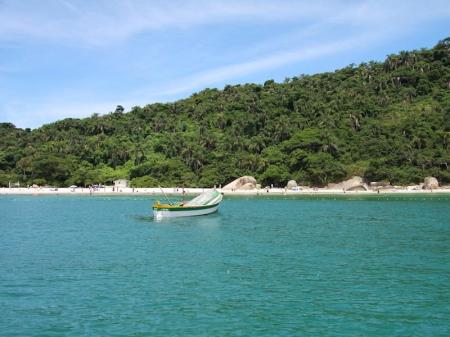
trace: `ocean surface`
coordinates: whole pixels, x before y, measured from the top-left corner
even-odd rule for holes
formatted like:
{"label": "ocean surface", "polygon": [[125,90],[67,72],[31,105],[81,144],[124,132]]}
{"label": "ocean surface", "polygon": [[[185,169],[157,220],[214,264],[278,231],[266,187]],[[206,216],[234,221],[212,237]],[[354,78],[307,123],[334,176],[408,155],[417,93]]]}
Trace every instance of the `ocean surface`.
{"label": "ocean surface", "polygon": [[155,199],[150,197],[60,196],[0,196],[0,336],[344,336],[450,336],[450,195],[360,196],[282,198],[225,198],[218,214],[153,222],[150,206]]}

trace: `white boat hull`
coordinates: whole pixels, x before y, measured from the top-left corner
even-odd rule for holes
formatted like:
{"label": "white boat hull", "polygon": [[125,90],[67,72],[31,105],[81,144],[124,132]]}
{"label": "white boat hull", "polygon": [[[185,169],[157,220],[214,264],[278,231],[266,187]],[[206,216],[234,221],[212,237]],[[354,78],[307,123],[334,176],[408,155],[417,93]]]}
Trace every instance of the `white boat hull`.
{"label": "white boat hull", "polygon": [[166,209],[154,209],[153,211],[154,217],[157,221],[158,220],[165,218],[184,217],[193,216],[197,216],[210,214],[215,212],[218,210],[219,204],[209,208],[203,209],[197,209],[170,211]]}

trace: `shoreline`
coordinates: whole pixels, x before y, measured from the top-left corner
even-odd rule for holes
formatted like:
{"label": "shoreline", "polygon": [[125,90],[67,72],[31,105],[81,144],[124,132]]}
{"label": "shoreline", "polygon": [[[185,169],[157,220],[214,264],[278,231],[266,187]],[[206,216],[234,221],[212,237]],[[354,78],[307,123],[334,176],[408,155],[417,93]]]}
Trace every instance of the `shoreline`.
{"label": "shoreline", "polygon": [[[0,188],[0,195],[85,195],[122,196],[164,196],[164,194],[171,196],[190,196],[197,195],[205,191],[211,188],[163,188],[163,193],[160,188],[120,188],[104,187],[95,189],[83,188],[57,188],[37,187],[19,188]],[[346,191],[334,189],[322,188],[304,188],[300,190],[291,190],[283,188],[260,189],[248,190],[230,190],[216,189],[225,196],[297,196],[320,195],[380,195],[403,194],[450,194],[450,188],[445,187],[431,190],[400,188],[395,188],[383,190],[353,191]]]}

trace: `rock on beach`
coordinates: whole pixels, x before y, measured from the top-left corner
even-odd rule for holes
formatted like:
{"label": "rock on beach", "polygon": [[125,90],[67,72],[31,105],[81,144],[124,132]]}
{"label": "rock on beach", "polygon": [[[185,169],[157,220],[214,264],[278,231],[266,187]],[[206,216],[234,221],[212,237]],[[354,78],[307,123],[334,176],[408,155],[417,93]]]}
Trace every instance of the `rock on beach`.
{"label": "rock on beach", "polygon": [[257,182],[255,178],[251,176],[243,176],[241,177],[236,179],[222,188],[224,190],[240,190],[244,189],[247,190],[256,189],[256,186]]}

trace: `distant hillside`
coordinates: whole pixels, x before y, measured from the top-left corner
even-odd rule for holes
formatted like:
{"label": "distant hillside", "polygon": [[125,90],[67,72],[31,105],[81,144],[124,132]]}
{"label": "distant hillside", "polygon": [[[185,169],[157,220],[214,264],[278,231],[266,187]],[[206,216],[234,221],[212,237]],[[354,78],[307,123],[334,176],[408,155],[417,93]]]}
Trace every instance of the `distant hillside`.
{"label": "distant hillside", "polygon": [[226,86],[223,90],[206,89],[188,98],[168,104],[154,104],[134,108],[125,114],[120,106],[110,114],[82,119],[66,119],[32,130],[19,129],[8,123],[0,124],[0,184],[6,186],[9,181],[20,181],[25,184],[82,185],[111,182],[117,178],[131,178],[134,186],[208,186],[223,184],[239,176],[252,175],[265,185],[274,184],[282,187],[290,178],[304,184],[323,185],[355,175],[362,175],[369,181],[386,180],[396,184],[404,184],[422,181],[425,176],[431,175],[446,183],[450,183],[450,37],[430,48],[389,55],[384,62],[372,62],[349,66],[334,72],[293,77],[280,84],[268,79],[263,85],[253,84]]}

